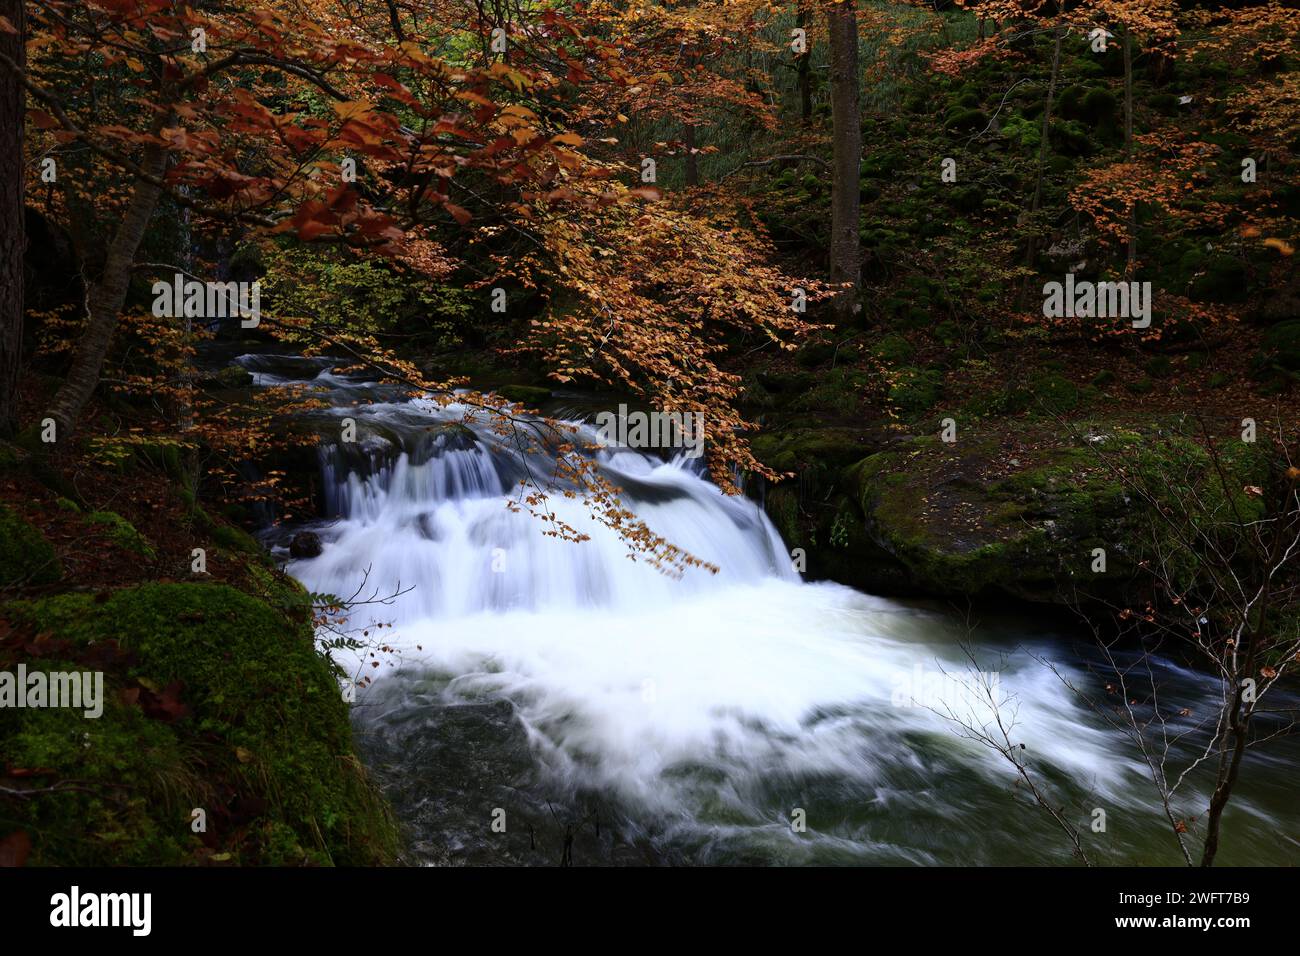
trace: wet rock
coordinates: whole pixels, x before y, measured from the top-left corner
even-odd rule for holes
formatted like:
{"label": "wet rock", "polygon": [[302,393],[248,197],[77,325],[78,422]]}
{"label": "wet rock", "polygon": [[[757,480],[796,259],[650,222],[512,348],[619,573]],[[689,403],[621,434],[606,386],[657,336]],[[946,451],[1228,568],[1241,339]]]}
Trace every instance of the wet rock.
{"label": "wet rock", "polygon": [[316,533],[308,531],[302,531],[295,534],[290,544],[290,554],[295,558],[313,558],[319,556],[323,549],[322,542]]}

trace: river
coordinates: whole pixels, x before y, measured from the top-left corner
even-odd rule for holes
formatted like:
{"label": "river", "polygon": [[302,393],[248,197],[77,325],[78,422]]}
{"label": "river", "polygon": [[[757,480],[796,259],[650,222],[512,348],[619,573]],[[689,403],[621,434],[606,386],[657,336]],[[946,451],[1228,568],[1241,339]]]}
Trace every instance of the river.
{"label": "river", "polygon": [[[1085,636],[1030,612],[982,613],[977,626],[941,605],[883,599],[835,583],[802,581],[779,534],[752,499],[722,495],[693,462],[614,449],[598,452],[601,467],[624,491],[624,501],[656,531],[721,570],[673,577],[629,558],[625,543],[588,519],[581,502],[551,496],[557,515],[592,536],[580,544],[545,537],[539,519],[506,508],[520,477],[546,463],[481,423],[462,423],[465,409],[397,399],[393,393],[309,365],[295,374],[327,389],[335,407],[322,415],[320,457],[326,515],[267,537],[282,547],[289,532],[309,528],[324,542],[320,557],[288,561],[287,570],[314,592],[400,594],[390,603],[359,607],[350,623],[391,622],[368,636],[389,650],[334,653],[350,672],[372,678],[357,694],[353,715],[363,754],[406,826],[413,861],[434,864],[1066,864],[1075,862],[1063,833],[1030,799],[1008,760],[962,733],[960,723],[990,727],[989,687],[1030,771],[1078,828],[1095,863],[1175,865],[1180,861],[1145,766],[1130,740],[1082,702],[1064,681],[1106,698],[1097,653]],[[1298,754],[1293,740],[1253,753],[1225,825],[1223,864],[1285,864],[1300,858],[1291,772]],[[1161,659],[1155,663],[1164,698],[1188,708],[1187,727],[1207,712],[1219,687],[1207,676]],[[260,357],[244,356],[261,385],[286,381]],[[341,445],[330,417],[357,422],[357,442]],[[1183,794],[1190,816],[1205,807],[1203,792]],[[578,418],[582,408],[548,409],[548,414]]]}

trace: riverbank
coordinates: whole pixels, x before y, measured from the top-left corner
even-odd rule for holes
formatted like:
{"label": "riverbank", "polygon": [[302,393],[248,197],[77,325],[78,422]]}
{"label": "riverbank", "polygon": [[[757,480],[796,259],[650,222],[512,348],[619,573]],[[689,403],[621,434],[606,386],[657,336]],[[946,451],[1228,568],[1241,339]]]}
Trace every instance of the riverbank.
{"label": "riverbank", "polygon": [[8,442],[0,445],[0,671],[13,671],[21,661],[29,674],[101,673],[100,715],[58,706],[0,709],[0,815],[5,821],[0,857],[8,865],[376,865],[396,861],[400,842],[392,812],[358,759],[337,669],[315,649],[316,600],[272,564],[249,534],[197,502],[175,447],[145,442],[117,462],[96,461],[87,448],[58,450],[54,463]]}

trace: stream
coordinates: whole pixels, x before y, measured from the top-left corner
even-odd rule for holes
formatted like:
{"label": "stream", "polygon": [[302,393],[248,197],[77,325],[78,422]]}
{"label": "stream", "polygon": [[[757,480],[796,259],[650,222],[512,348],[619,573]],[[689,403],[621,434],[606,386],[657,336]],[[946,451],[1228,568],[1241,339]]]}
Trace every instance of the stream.
{"label": "stream", "polygon": [[[1064,681],[1106,697],[1089,638],[1029,612],[982,613],[976,629],[943,605],[879,598],[830,582],[806,582],[792,569],[788,546],[752,499],[721,494],[693,461],[604,448],[597,457],[631,509],[666,539],[721,568],[673,577],[629,557],[625,543],[590,519],[582,502],[551,496],[556,514],[591,537],[579,544],[546,537],[541,520],[506,508],[522,477],[548,462],[480,423],[462,422],[465,408],[444,408],[328,372],[328,362],[299,361],[286,375],[285,360],[252,355],[238,359],[263,386],[298,379],[323,387],[334,406],[321,414],[319,455],[326,513],[311,523],[268,532],[268,542],[282,554],[293,531],[312,530],[324,544],[319,557],[289,560],[286,570],[314,592],[398,594],[390,603],[356,608],[351,624],[392,623],[368,636],[391,650],[332,653],[352,673],[370,676],[352,708],[361,751],[405,825],[412,861],[430,864],[775,864],[1012,865],[1074,863],[1066,837],[1030,800],[1007,759],[963,735],[955,718],[980,727],[994,717],[975,675],[994,683],[999,711],[1036,778],[1056,796],[1096,863],[1174,865],[1181,862],[1141,757],[1125,737],[1082,702]],[[1300,857],[1292,769],[1300,752],[1289,738],[1252,753],[1225,823],[1222,864],[1294,864]],[[1218,684],[1169,660],[1156,662],[1163,698],[1189,709],[1184,730],[1209,711]],[[592,412],[576,398],[546,406],[549,415],[580,422]],[[358,440],[343,446],[330,417],[355,419]],[[1204,812],[1206,777],[1183,795],[1191,813]],[[1105,833],[1091,829],[1098,809],[1105,811]]]}

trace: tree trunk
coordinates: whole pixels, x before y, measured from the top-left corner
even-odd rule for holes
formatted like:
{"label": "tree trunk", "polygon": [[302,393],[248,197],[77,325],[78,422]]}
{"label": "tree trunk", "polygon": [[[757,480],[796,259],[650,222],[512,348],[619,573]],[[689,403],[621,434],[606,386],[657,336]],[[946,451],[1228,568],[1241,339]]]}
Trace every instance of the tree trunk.
{"label": "tree trunk", "polygon": [[849,288],[837,295],[832,303],[837,322],[851,321],[860,309],[857,300],[861,262],[859,233],[860,201],[859,171],[862,151],[859,91],[858,36],[855,0],[844,0],[830,6],[827,13],[830,38],[830,85],[833,129],[832,216],[830,248],[830,278],[833,283],[848,284]]}
{"label": "tree trunk", "polygon": [[[57,438],[62,439],[72,431],[81,413],[96,388],[129,287],[136,254],[159,200],[162,188],[144,180],[137,180],[127,209],[109,247],[104,267],[98,281],[92,283],[87,293],[88,323],[78,345],[75,357],[67,378],[54,397],[47,411],[57,424]],[[145,150],[142,166],[153,177],[161,179],[166,169],[166,154],[160,146],[148,145]]]}
{"label": "tree trunk", "polygon": [[1229,802],[1239,774],[1240,766],[1248,740],[1248,718],[1242,715],[1241,691],[1239,686],[1233,704],[1233,710],[1230,723],[1232,744],[1231,753],[1220,765],[1216,787],[1212,795],[1206,822],[1206,834],[1200,866],[1205,867],[1213,866],[1219,847],[1222,816]]}
{"label": "tree trunk", "polygon": [[[18,385],[22,359],[24,304],[24,257],[26,246],[24,202],[25,175],[23,145],[25,114],[25,91],[20,77],[7,69],[0,69],[0,436],[11,437],[17,430]],[[25,0],[0,0],[0,13],[18,29],[17,34],[0,33],[0,51],[21,68],[25,69]]]}
{"label": "tree trunk", "polygon": [[[1124,77],[1125,134],[1125,160],[1131,163],[1133,143],[1133,107],[1131,29],[1125,27],[1123,53]],[[1132,279],[1136,264],[1137,250],[1137,210],[1135,202],[1130,210],[1126,273],[1126,278]]]}
{"label": "tree trunk", "polygon": [[[811,44],[809,43],[802,54],[797,57],[797,80],[800,99],[800,116],[802,124],[807,125],[811,122],[812,114],[811,65]],[[796,22],[798,27],[806,31],[809,25],[809,18],[805,9],[800,5]]]}

